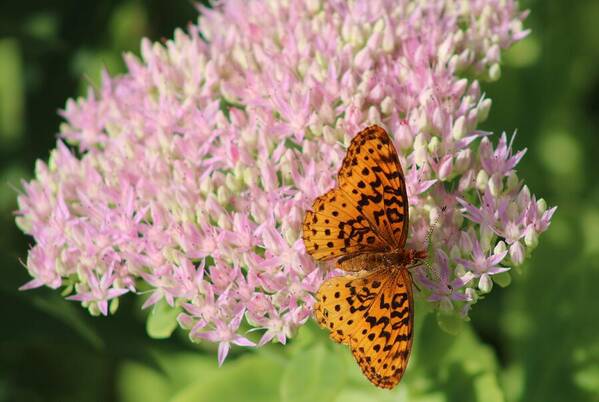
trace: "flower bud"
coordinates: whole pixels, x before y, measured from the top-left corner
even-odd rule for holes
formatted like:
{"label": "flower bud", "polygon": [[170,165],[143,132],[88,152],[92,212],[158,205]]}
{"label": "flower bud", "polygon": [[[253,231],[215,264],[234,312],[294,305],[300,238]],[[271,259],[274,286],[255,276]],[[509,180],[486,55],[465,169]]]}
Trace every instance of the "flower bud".
{"label": "flower bud", "polygon": [[428,154],[425,147],[421,147],[419,148],[415,148],[414,153],[414,159],[415,163],[419,166],[424,166],[427,162],[428,158]]}
{"label": "flower bud", "polygon": [[493,254],[497,255],[505,252],[507,249],[505,242],[502,240],[500,240],[495,246],[493,252]]}
{"label": "flower bud", "polygon": [[466,296],[470,302],[475,303],[477,302],[478,298],[478,294],[475,289],[471,288],[466,288],[465,293]]}
{"label": "flower bud", "polygon": [[537,199],[537,210],[539,214],[543,214],[547,209],[547,205],[546,201],[542,198],[541,197],[538,201]]}
{"label": "flower bud", "polygon": [[411,147],[413,143],[413,139],[411,130],[408,125],[401,124],[397,130],[396,139],[400,148],[405,150]]}
{"label": "flower bud", "polygon": [[527,208],[530,202],[531,198],[531,194],[529,189],[527,185],[524,185],[519,193],[517,198],[518,204],[522,209]]}
{"label": "flower bud", "polygon": [[455,173],[460,174],[464,173],[465,170],[469,167],[471,160],[471,151],[468,147],[468,149],[464,149],[459,151],[457,154],[455,161],[454,167]]}
{"label": "flower bud", "polygon": [[522,264],[524,260],[525,255],[524,253],[524,249],[520,241],[515,241],[510,247],[509,251],[510,257],[514,265],[517,266]]}
{"label": "flower bud", "polygon": [[324,141],[329,144],[335,144],[338,140],[338,136],[336,132],[336,130],[329,126],[325,126],[322,131],[322,136]]}
{"label": "flower bud", "polygon": [[474,183],[474,171],[470,169],[465,172],[460,179],[458,186],[458,190],[461,192],[465,192],[467,190],[471,188]]}
{"label": "flower bud", "polygon": [[520,213],[520,209],[515,201],[510,201],[507,208],[507,216],[510,221],[516,221]]}
{"label": "flower bud", "polygon": [[232,193],[237,193],[240,191],[241,187],[240,182],[234,174],[230,173],[226,175],[225,180],[225,184],[227,189]]}
{"label": "flower bud", "polygon": [[371,106],[370,107],[368,111],[368,116],[369,122],[374,123],[379,123],[381,122],[381,118],[379,110],[375,105]]}
{"label": "flower bud", "polygon": [[447,62],[448,68],[448,70],[457,71],[459,66],[458,67],[459,59],[458,55],[454,54],[449,59],[448,64]]}
{"label": "flower bud", "polygon": [[516,189],[519,183],[519,180],[517,175],[515,171],[511,171],[508,176],[506,186],[506,192],[510,192]]}
{"label": "flower bud", "polygon": [[413,145],[414,149],[424,148],[427,144],[426,138],[424,134],[420,133],[414,138],[414,143]]}
{"label": "flower bud", "polygon": [[480,230],[480,242],[481,248],[485,253],[489,251],[491,243],[495,236],[494,232],[493,231],[490,227],[485,225],[481,225]]}
{"label": "flower bud", "polygon": [[429,142],[428,144],[428,148],[429,152],[433,155],[435,155],[439,152],[440,146],[440,142],[439,137],[435,136],[433,136]]}
{"label": "flower bud", "polygon": [[452,169],[453,165],[451,155],[447,155],[449,156],[444,157],[438,168],[438,170],[437,174],[439,179],[443,181],[449,178],[452,173]]}
{"label": "flower bud", "polygon": [[450,257],[453,261],[454,260],[458,258],[461,258],[462,255],[461,250],[457,245],[455,245],[451,248],[450,253]]}
{"label": "flower bud", "polygon": [[454,139],[458,140],[462,138],[463,138],[466,133],[465,126],[465,119],[463,115],[460,115],[454,122],[451,130],[451,134]]}
{"label": "flower bud", "polygon": [[208,175],[201,180],[199,187],[200,192],[202,195],[206,195],[213,192],[214,191],[214,187],[211,179]]}
{"label": "flower bud", "polygon": [[118,310],[119,304],[119,300],[121,299],[115,298],[109,302],[109,310],[110,314],[115,315]]}
{"label": "flower bud", "polygon": [[479,105],[477,109],[478,109],[477,120],[480,124],[481,123],[487,120],[492,104],[492,100],[488,98],[482,100]]}
{"label": "flower bud", "polygon": [[256,168],[252,167],[247,167],[243,169],[242,178],[243,176],[243,181],[248,187],[252,187],[256,185],[258,177],[257,173]]}
{"label": "flower bud", "polygon": [[494,63],[489,69],[488,74],[490,81],[497,81],[501,76],[501,69],[498,63]]}
{"label": "flower bud", "polygon": [[437,55],[438,59],[440,63],[444,63],[446,61],[451,57],[453,48],[453,38],[449,35],[441,44],[438,48]]}
{"label": "flower bud", "polygon": [[320,10],[321,6],[320,0],[307,0],[306,5],[307,10],[313,15],[314,14],[318,11]]}
{"label": "flower bud", "polygon": [[478,287],[482,293],[488,293],[492,290],[493,284],[493,283],[489,275],[485,273],[485,274],[481,275],[480,279],[479,280]]}
{"label": "flower bud", "polygon": [[462,224],[464,220],[464,216],[460,210],[456,208],[456,209],[453,210],[452,219],[453,224],[457,226],[457,227],[461,227]]}
{"label": "flower bud", "polygon": [[220,205],[226,205],[229,201],[231,194],[229,190],[224,186],[220,186],[217,191],[217,199]]}
{"label": "flower bud", "polygon": [[393,108],[393,101],[390,96],[386,96],[381,102],[380,105],[381,113],[384,115],[388,115],[392,112]]}
{"label": "flower bud", "polygon": [[383,32],[383,37],[381,45],[382,50],[386,53],[390,53],[393,51],[395,43],[394,44],[395,40],[393,33],[393,32],[389,24],[385,24],[385,28]]}
{"label": "flower bud", "polygon": [[488,183],[489,189],[491,193],[494,197],[499,197],[502,191],[503,184],[502,182],[502,178],[498,175],[500,174],[493,174],[490,179]]}
{"label": "flower bud", "polygon": [[[97,303],[95,302],[87,302],[89,303],[88,308],[88,310],[92,316],[96,317],[101,315],[101,311]],[[85,308],[85,302],[84,302],[82,304]]]}
{"label": "flower bud", "polygon": [[283,234],[285,239],[289,244],[293,244],[298,239],[299,235],[297,231],[292,229],[293,228],[287,228],[289,229],[285,230]]}
{"label": "flower bud", "polygon": [[486,171],[481,169],[478,173],[476,179],[476,185],[477,187],[480,191],[484,191],[487,186],[489,178],[489,177]]}
{"label": "flower bud", "polygon": [[495,61],[499,61],[500,57],[500,48],[498,44],[493,44],[487,51],[485,55],[485,57],[489,60]]}
{"label": "flower bud", "polygon": [[531,250],[536,248],[538,244],[538,235],[534,229],[533,225],[529,225],[526,230],[525,233],[524,239],[525,245],[531,249]]}
{"label": "flower bud", "polygon": [[462,264],[457,264],[455,269],[454,272],[456,277],[460,278],[464,276],[467,272],[465,268]]}
{"label": "flower bud", "polygon": [[458,56],[457,64],[456,69],[457,67],[458,71],[462,71],[468,67],[471,63],[472,57],[473,59],[473,54],[471,50],[469,49],[464,49]]}
{"label": "flower bud", "polygon": [[468,79],[464,78],[463,78],[454,83],[452,87],[452,95],[458,98],[464,95],[466,89],[468,85]]}

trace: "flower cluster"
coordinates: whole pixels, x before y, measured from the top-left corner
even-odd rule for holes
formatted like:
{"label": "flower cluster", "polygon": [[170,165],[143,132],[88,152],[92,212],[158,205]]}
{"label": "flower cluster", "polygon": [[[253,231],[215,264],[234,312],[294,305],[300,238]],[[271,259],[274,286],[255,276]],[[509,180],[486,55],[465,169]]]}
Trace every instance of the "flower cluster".
{"label": "flower cluster", "polygon": [[410,247],[425,247],[432,223],[439,222],[432,234],[433,263],[415,274],[424,296],[438,309],[466,314],[479,294],[491,291],[492,276],[522,263],[548,225],[553,212],[542,199],[535,198],[514,171],[524,152],[513,153],[504,134],[494,148],[489,133],[477,131],[477,125],[487,117],[492,102],[481,94],[479,79],[496,80],[500,74],[500,51],[528,34],[520,25],[525,16],[512,0],[432,1],[384,0],[302,0],[286,2],[229,0],[201,10],[199,25],[176,31],[173,39],[163,44],[142,41],[141,58],[125,55],[128,73],[117,77],[103,76],[102,86],[83,99],[67,101],[59,140],[47,163],[37,162],[35,179],[25,184],[19,199],[18,226],[36,239],[25,264],[33,279],[22,288],[63,286],[93,314],[106,314],[116,308],[117,296],[138,291],[141,280],[151,289],[145,307],[161,301],[183,309],[178,321],[194,341],[204,339],[219,343],[219,363],[225,358],[231,344],[255,345],[243,332],[249,327],[264,330],[257,346],[273,340],[283,343],[311,315],[315,292],[330,273],[318,267],[305,252],[301,237],[302,217],[315,198],[332,187],[347,144],[360,129],[377,122],[393,136],[404,167],[410,204]]}

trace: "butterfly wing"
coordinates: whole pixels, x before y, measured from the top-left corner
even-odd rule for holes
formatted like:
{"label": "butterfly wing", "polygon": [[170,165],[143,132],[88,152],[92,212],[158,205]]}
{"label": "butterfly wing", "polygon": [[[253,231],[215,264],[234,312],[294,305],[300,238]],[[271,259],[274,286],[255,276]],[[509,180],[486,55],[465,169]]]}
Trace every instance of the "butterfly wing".
{"label": "butterfly wing", "polygon": [[374,229],[393,249],[402,248],[405,244],[408,231],[408,211],[409,207],[404,176],[396,149],[386,131],[381,127],[374,125],[363,130],[353,139],[342,164],[338,177],[339,187],[350,197],[355,200],[356,208],[368,221]]}
{"label": "butterfly wing", "polygon": [[339,187],[333,189],[315,200],[311,210],[306,213],[303,228],[303,238],[306,249],[316,260],[327,260],[340,257],[349,257],[366,253],[390,251],[404,246],[407,235],[408,215],[407,197],[403,174],[395,148],[386,132],[378,126],[371,126],[360,132],[352,141],[339,173]]}
{"label": "butterfly wing", "polygon": [[390,248],[372,228],[367,220],[356,208],[354,201],[336,187],[322,196],[318,197],[313,204],[312,211],[307,211],[304,221],[303,230],[303,240],[307,251],[317,260],[327,260],[351,254],[357,254],[368,252],[386,251]]}
{"label": "butterfly wing", "polygon": [[388,269],[380,269],[358,277],[348,276],[336,277],[328,280],[321,287],[317,295],[317,303],[315,307],[315,316],[320,325],[330,330],[330,338],[337,342],[349,345],[355,358],[366,377],[375,385],[382,388],[392,388],[398,384],[407,366],[412,344],[413,314],[412,286],[409,274],[403,269],[397,269],[390,275]]}

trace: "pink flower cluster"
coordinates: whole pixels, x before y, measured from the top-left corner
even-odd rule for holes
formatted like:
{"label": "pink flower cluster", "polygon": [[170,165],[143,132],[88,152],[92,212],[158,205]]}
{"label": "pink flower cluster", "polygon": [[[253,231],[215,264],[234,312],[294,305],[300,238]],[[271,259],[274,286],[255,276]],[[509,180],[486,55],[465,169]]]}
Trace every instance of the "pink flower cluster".
{"label": "pink flower cluster", "polygon": [[273,340],[283,343],[311,315],[315,292],[329,273],[316,265],[306,253],[300,236],[304,214],[315,198],[332,187],[347,145],[359,130],[375,122],[385,127],[394,138],[405,171],[410,202],[410,247],[425,247],[432,222],[440,222],[432,233],[433,265],[421,268],[415,276],[425,297],[439,310],[466,314],[479,295],[491,291],[492,276],[522,263],[548,225],[554,210],[530,193],[514,170],[524,151],[513,153],[504,134],[494,147],[489,134],[476,129],[488,114],[492,102],[481,94],[478,79],[493,80],[500,78],[500,51],[526,35],[520,24],[524,17],[513,0],[432,1],[384,0],[302,0],[286,2],[228,0],[202,12],[199,24],[176,34],[164,45],[143,40],[140,59],[126,54],[128,73],[117,77],[104,76],[101,88],[66,104],[60,138],[47,163],[37,162],[35,179],[25,184],[19,199],[18,226],[36,239],[25,264],[33,279],[22,288],[63,286],[93,314],[105,314],[116,308],[117,296],[138,291],[141,280],[152,290],[145,307],[162,300],[183,310],[178,319],[194,341],[204,339],[219,343],[219,363],[225,358],[231,344],[253,346],[242,328],[262,329],[258,346]]}

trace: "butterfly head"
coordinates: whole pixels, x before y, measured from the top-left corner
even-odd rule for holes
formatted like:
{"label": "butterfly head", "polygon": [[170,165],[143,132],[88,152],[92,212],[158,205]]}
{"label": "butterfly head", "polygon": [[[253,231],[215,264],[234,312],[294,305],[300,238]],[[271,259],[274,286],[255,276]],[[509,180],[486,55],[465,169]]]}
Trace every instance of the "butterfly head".
{"label": "butterfly head", "polygon": [[428,254],[426,250],[420,250],[410,249],[406,251],[406,259],[408,263],[407,265],[412,266],[416,266],[420,265],[426,261],[428,257]]}
{"label": "butterfly head", "polygon": [[427,250],[403,249],[388,254],[388,262],[393,265],[400,267],[405,267],[410,268],[418,266],[426,262],[427,256]]}

